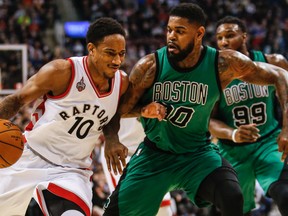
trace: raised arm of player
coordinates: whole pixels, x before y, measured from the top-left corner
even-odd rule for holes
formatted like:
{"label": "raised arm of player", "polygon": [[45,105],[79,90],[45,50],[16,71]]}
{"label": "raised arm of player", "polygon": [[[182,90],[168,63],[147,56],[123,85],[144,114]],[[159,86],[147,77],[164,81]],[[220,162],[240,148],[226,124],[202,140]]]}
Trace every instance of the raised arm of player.
{"label": "raised arm of player", "polygon": [[282,130],[278,138],[279,151],[284,153],[282,155],[282,161],[286,158],[288,154],[288,103],[288,75],[287,71],[279,67],[274,65],[261,62],[255,62],[251,61],[248,57],[244,55],[239,52],[231,50],[223,50],[219,52],[219,57],[218,64],[219,76],[221,83],[223,89],[228,84],[234,79],[239,79],[251,83],[261,85],[274,85],[281,105],[283,117]]}

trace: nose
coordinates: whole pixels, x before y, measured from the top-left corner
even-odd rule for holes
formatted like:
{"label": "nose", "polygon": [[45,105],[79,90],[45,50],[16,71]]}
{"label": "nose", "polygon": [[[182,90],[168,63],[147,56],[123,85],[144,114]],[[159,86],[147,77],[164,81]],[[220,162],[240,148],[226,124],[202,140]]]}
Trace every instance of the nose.
{"label": "nose", "polygon": [[223,37],[222,39],[216,41],[218,41],[218,46],[221,47],[226,47],[228,44],[228,40],[227,39]]}
{"label": "nose", "polygon": [[112,61],[112,63],[116,65],[120,65],[121,64],[123,59],[122,58],[120,55],[115,55]]}
{"label": "nose", "polygon": [[167,37],[168,41],[174,41],[175,39],[175,32],[173,31],[169,32],[167,32]]}

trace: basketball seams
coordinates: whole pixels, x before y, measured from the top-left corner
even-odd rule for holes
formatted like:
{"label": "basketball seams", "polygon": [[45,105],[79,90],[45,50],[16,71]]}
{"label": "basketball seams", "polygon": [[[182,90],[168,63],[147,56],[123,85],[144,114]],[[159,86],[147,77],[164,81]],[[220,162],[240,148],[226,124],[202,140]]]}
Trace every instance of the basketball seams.
{"label": "basketball seams", "polygon": [[20,130],[17,128],[13,129],[10,129],[2,131],[0,131],[0,134],[11,131],[18,131],[22,133],[21,130]]}
{"label": "basketball seams", "polygon": [[2,119],[0,119],[0,169],[3,168],[8,167],[16,163],[21,156],[23,152],[24,148],[23,135],[21,130],[17,125],[12,122],[8,120]]}
{"label": "basketball seams", "polygon": [[22,148],[21,148],[12,144],[4,142],[0,140],[0,143],[3,144],[13,147],[14,147],[22,151],[24,149]]}
{"label": "basketball seams", "polygon": [[[11,165],[13,164],[10,163],[6,160],[5,160],[4,156],[3,158],[1,154],[0,157],[2,160],[3,161],[10,166]],[[5,167],[5,166],[6,165],[2,164],[1,163],[0,161],[0,167],[2,165],[3,169]]]}

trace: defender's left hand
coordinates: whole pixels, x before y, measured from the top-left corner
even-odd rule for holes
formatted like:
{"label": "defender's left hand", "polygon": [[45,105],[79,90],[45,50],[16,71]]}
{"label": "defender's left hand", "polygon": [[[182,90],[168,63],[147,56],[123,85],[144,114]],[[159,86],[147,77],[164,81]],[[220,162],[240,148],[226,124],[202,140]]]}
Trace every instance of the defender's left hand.
{"label": "defender's left hand", "polygon": [[156,102],[153,102],[147,105],[148,106],[143,107],[141,111],[141,115],[146,118],[158,118],[159,121],[161,121],[165,118],[167,110],[165,106],[161,104]]}
{"label": "defender's left hand", "polygon": [[283,129],[279,135],[277,139],[278,144],[278,148],[279,152],[282,152],[282,156],[281,159],[283,162],[286,158],[288,154],[288,131],[286,131]]}

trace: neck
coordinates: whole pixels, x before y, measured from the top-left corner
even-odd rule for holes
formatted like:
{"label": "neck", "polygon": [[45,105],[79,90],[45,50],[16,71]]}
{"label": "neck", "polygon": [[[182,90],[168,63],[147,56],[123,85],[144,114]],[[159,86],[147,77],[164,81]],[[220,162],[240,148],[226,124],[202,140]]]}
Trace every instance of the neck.
{"label": "neck", "polygon": [[196,45],[195,43],[195,46],[193,50],[183,61],[179,62],[178,61],[178,66],[181,68],[190,68],[196,65],[198,62],[200,58],[203,48],[203,46],[201,45]]}
{"label": "neck", "polygon": [[88,60],[87,65],[88,71],[96,88],[98,89],[98,91],[102,93],[109,92],[110,90],[111,79],[107,78],[103,76],[103,73],[100,73],[94,65],[90,58],[88,56]]}
{"label": "neck", "polygon": [[249,54],[249,52],[246,46],[247,45],[243,45],[240,49],[239,51],[243,54],[249,57],[250,57]]}

